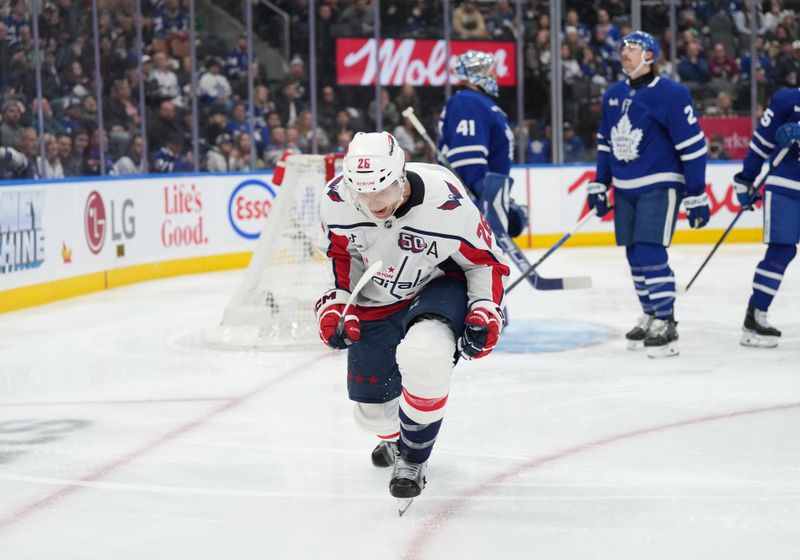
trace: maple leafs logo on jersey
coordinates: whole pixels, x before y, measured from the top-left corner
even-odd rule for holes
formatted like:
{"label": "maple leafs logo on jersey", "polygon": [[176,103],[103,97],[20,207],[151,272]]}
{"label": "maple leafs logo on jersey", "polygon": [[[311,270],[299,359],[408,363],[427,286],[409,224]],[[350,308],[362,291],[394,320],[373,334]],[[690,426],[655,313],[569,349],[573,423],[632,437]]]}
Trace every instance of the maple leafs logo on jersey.
{"label": "maple leafs logo on jersey", "polygon": [[338,194],[337,186],[341,181],[343,176],[340,175],[330,183],[329,188],[326,194],[332,201],[337,202],[345,202],[339,193]]}
{"label": "maple leafs logo on jersey", "polygon": [[614,157],[618,160],[625,162],[635,160],[639,155],[638,149],[644,132],[640,129],[634,129],[626,112],[611,131],[611,140]]}
{"label": "maple leafs logo on jersey", "polygon": [[452,210],[462,205],[461,204],[460,200],[464,197],[459,191],[456,186],[446,181],[445,182],[451,193],[448,200],[437,208],[444,210]]}

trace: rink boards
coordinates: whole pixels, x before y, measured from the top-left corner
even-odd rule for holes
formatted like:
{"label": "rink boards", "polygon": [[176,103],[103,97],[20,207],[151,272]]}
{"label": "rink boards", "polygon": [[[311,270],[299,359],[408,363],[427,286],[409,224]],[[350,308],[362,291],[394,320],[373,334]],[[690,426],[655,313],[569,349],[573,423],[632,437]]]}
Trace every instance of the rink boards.
{"label": "rink boards", "polygon": [[[271,173],[176,175],[0,183],[0,313],[135,282],[177,275],[245,266],[278,190],[271,182]],[[586,212],[586,186],[594,177],[593,167],[582,165],[558,166],[517,166],[511,171],[515,182],[511,196],[530,208],[531,226],[517,241],[522,248],[550,246]],[[711,225],[701,231],[692,231],[682,214],[674,242],[714,243],[737,212],[731,181],[740,164],[710,164],[707,175],[712,211]],[[589,223],[569,241],[574,245],[613,245],[613,225],[611,215]],[[761,236],[761,212],[744,213],[730,241],[759,241]]]}

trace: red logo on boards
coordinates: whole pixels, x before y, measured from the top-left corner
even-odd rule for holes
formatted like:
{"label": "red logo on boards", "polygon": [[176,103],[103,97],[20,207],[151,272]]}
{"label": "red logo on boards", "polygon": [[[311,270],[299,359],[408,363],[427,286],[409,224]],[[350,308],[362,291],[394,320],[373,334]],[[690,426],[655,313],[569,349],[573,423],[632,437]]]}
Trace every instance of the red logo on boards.
{"label": "red logo on boards", "polygon": [[87,243],[89,248],[92,253],[97,254],[100,252],[104,244],[107,220],[104,204],[101,195],[96,191],[92,191],[87,200],[85,208],[85,231]]}

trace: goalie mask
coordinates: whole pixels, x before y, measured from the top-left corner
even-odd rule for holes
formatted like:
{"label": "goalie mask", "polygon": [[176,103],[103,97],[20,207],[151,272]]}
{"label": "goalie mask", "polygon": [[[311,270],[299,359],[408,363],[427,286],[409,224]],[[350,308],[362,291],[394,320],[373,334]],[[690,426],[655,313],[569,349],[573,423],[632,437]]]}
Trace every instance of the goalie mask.
{"label": "goalie mask", "polygon": [[474,50],[470,50],[458,57],[455,67],[455,74],[459,80],[470,83],[479,87],[490,96],[498,97],[498,86],[495,71],[495,59],[491,54]]}
{"label": "goalie mask", "polygon": [[390,218],[402,202],[406,180],[405,171],[405,154],[395,138],[387,132],[371,133],[358,132],[354,137],[343,160],[343,180],[346,188],[345,193],[350,203],[374,222],[382,222]]}

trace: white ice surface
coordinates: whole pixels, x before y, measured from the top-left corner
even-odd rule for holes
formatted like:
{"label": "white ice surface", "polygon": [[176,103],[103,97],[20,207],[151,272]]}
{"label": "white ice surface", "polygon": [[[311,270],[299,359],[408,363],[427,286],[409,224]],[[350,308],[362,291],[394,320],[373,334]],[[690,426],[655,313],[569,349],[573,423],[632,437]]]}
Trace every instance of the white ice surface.
{"label": "white ice surface", "polygon": [[[791,264],[769,317],[785,334],[774,350],[744,349],[738,342],[753,271],[763,252],[762,245],[726,245],[677,305],[681,356],[657,361],[625,349],[622,336],[639,314],[622,250],[608,248],[562,249],[540,269],[545,276],[591,274],[595,287],[589,291],[535,292],[522,284],[509,295],[516,350],[457,366],[447,414],[428,469],[428,487],[401,519],[388,492],[389,471],[372,468],[368,457],[375,440],[354,426],[345,390],[345,356],[321,349],[302,353],[230,353],[201,347],[202,329],[216,323],[242,272],[198,275],[136,285],[0,316],[0,560],[437,559],[671,559],[800,559],[800,263]],[[670,253],[679,281],[685,283],[709,251],[709,246],[675,246]],[[530,326],[531,347],[549,352],[518,353]],[[564,337],[578,348],[555,352]]]}

